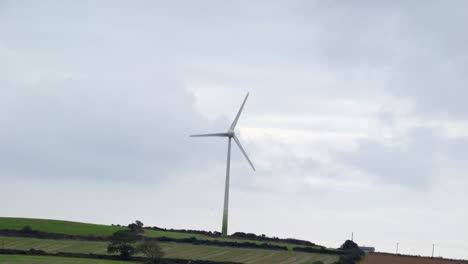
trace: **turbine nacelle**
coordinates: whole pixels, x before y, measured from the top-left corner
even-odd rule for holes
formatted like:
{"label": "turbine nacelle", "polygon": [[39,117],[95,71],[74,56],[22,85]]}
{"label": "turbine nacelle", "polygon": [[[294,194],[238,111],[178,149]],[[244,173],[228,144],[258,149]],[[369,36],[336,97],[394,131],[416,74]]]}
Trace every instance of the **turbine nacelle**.
{"label": "turbine nacelle", "polygon": [[230,141],[230,139],[234,139],[235,142],[255,172],[255,168],[253,164],[250,160],[247,154],[243,148],[240,142],[235,133],[235,129],[238,121],[249,95],[249,93],[248,92],[235,118],[228,130],[228,131],[223,133],[219,133],[203,134],[191,135],[191,137],[228,137]]}
{"label": "turbine nacelle", "polygon": [[233,137],[235,136],[235,131],[233,129],[229,129],[226,134],[227,134],[227,136],[232,138]]}

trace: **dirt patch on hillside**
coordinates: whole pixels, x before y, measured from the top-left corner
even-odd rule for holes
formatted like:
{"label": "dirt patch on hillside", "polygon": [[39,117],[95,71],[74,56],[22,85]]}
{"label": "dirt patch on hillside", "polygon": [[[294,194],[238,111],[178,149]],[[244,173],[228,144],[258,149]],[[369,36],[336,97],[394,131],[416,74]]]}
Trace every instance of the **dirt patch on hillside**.
{"label": "dirt patch on hillside", "polygon": [[468,261],[451,260],[436,258],[425,257],[407,256],[390,254],[380,253],[370,253],[363,263],[364,264],[468,264]]}

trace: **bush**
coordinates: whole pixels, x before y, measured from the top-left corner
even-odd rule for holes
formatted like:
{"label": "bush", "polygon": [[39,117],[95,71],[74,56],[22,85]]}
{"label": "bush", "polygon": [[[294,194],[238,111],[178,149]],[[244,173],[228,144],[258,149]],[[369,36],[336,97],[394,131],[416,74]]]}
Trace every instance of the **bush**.
{"label": "bush", "polygon": [[339,249],[345,252],[347,254],[345,255],[340,257],[338,261],[334,264],[355,264],[359,262],[364,255],[364,251],[360,250],[358,245],[354,242],[350,240],[346,240]]}
{"label": "bush", "polygon": [[339,249],[344,250],[352,250],[359,249],[359,246],[354,242],[350,240],[346,240]]}
{"label": "bush", "polygon": [[154,240],[150,241],[151,240],[147,240],[138,245],[137,250],[137,251],[142,253],[149,259],[149,263],[158,263],[163,256],[163,253],[160,246],[158,242]]}
{"label": "bush", "polygon": [[34,232],[30,226],[28,225],[26,225],[19,231],[26,234],[29,234],[34,233]]}

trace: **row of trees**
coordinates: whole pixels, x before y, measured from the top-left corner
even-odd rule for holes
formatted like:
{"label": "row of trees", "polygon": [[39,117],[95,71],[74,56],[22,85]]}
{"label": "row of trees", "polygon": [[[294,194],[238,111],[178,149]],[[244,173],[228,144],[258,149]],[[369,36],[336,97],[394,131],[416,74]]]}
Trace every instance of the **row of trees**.
{"label": "row of trees", "polygon": [[317,245],[309,241],[297,239],[289,238],[268,237],[265,234],[259,235],[252,233],[237,232],[231,235],[229,237],[244,239],[262,241],[280,242],[298,245],[305,246],[317,246]]}
{"label": "row of trees", "polygon": [[[304,246],[317,246],[317,245],[309,241],[299,239],[287,238],[269,237],[264,234],[260,235],[257,235],[253,233],[236,232],[229,237],[250,240],[254,240],[268,242],[282,242],[287,243]],[[188,229],[170,229],[162,228],[156,226],[152,227],[145,227],[145,229],[155,230],[160,231],[175,232],[184,233],[195,234],[214,237],[220,237],[222,233],[215,231],[192,230]]]}

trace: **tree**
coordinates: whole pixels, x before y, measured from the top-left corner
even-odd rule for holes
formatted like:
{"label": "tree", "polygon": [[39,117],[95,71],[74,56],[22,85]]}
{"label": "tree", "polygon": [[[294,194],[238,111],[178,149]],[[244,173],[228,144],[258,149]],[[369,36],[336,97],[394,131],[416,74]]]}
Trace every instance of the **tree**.
{"label": "tree", "polygon": [[163,253],[160,246],[158,242],[154,240],[145,240],[145,241],[138,245],[137,250],[142,253],[148,258],[149,258],[149,263],[158,263],[161,258],[163,257]]}
{"label": "tree", "polygon": [[140,234],[144,232],[143,227],[143,223],[140,221],[136,220],[135,223],[132,223],[128,225],[128,227],[132,232],[136,234]]}
{"label": "tree", "polygon": [[120,230],[114,233],[113,233],[111,237],[110,238],[111,243],[108,246],[107,251],[108,253],[112,253],[119,252],[121,258],[124,259],[129,259],[130,256],[134,254],[136,250],[134,246],[134,244],[139,238],[139,236],[132,232],[128,230]]}
{"label": "tree", "polygon": [[339,249],[346,251],[346,255],[340,257],[336,264],[354,264],[359,262],[364,254],[364,253],[359,247],[356,243],[350,240],[346,240],[343,244]]}
{"label": "tree", "polygon": [[339,249],[344,250],[352,250],[359,249],[359,246],[354,242],[350,240],[346,240]]}

